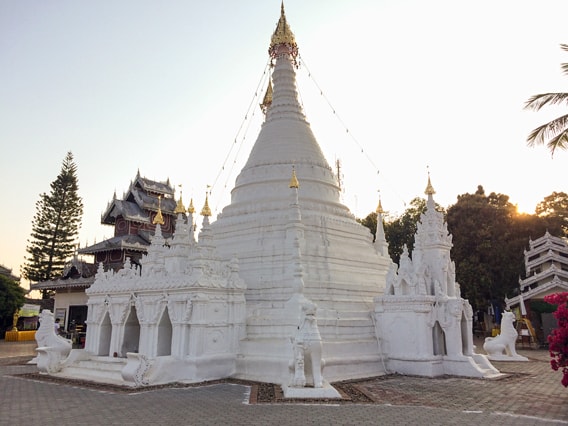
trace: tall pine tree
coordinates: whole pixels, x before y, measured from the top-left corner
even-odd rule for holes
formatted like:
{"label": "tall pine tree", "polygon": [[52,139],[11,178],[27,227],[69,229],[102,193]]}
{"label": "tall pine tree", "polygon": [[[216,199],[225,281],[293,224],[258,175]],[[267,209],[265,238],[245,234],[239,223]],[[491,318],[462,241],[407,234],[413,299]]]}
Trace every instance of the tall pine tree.
{"label": "tall pine tree", "polygon": [[[25,259],[25,263],[22,269],[22,276],[32,282],[40,282],[57,278],[63,270],[65,263],[73,254],[82,220],[83,208],[82,200],[78,193],[77,167],[73,160],[72,152],[68,152],[63,162],[60,173],[51,184],[51,192],[41,194],[40,199],[36,204],[36,213],[32,222],[32,233],[26,250],[29,255]],[[44,291],[43,298],[49,298],[48,292]]]}

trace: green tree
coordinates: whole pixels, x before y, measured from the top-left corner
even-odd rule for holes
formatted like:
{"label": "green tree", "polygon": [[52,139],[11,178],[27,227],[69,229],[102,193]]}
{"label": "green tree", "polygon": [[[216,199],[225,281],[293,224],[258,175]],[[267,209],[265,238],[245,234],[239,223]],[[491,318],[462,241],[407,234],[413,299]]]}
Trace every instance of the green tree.
{"label": "green tree", "polygon": [[518,292],[518,279],[524,275],[524,251],[528,244],[529,238],[537,238],[543,235],[549,224],[546,220],[535,215],[518,214],[515,205],[511,204],[507,195],[494,193],[486,195],[482,186],[478,186],[476,193],[459,195],[456,203],[448,208],[447,213],[448,231],[453,235],[453,246],[451,255],[456,264],[456,279],[460,283],[463,295],[476,307],[484,307],[489,303],[501,305],[506,295],[510,297]]}
{"label": "green tree", "polygon": [[0,330],[3,336],[3,331],[10,329],[13,323],[13,316],[23,305],[25,301],[25,292],[23,288],[18,285],[18,283],[1,274],[0,276]]}
{"label": "green tree", "polygon": [[389,254],[394,262],[398,264],[402,253],[405,244],[411,254],[414,244],[414,238],[417,228],[417,224],[421,216],[426,210],[426,200],[416,196],[410,203],[409,207],[405,211],[400,217],[385,224],[385,237],[389,245]]}
{"label": "green tree", "polygon": [[[29,256],[25,258],[25,262],[22,272],[23,277],[33,282],[47,281],[59,276],[67,259],[73,254],[81,223],[83,208],[82,200],[79,196],[78,189],[77,168],[74,162],[72,153],[68,152],[63,161],[60,173],[51,184],[51,192],[41,194],[40,199],[36,204],[36,213],[32,222],[32,233],[26,249]],[[48,292],[44,291],[43,298],[49,298]]]}
{"label": "green tree", "polygon": [[[553,192],[552,194],[546,197],[536,206],[535,211],[537,216],[547,219],[551,228],[561,228],[563,234],[568,235],[568,194],[561,192]],[[561,236],[561,233],[555,234],[552,229],[549,230],[556,235]]]}
{"label": "green tree", "polygon": [[[389,255],[393,261],[398,264],[404,245],[408,247],[410,253],[414,245],[414,238],[417,228],[417,224],[421,216],[426,210],[426,199],[417,197],[410,202],[410,205],[400,217],[393,217],[388,213],[383,216],[383,227],[385,231],[385,237],[389,245]],[[369,228],[374,237],[376,236],[377,218],[376,213],[371,213],[363,219],[359,220],[360,223]],[[445,212],[437,203],[435,208],[440,211]]]}
{"label": "green tree", "polygon": [[[556,149],[568,149],[568,113],[553,120],[534,129],[529,135],[527,139],[528,146],[533,146],[546,144],[553,156]],[[568,93],[564,92],[558,93],[545,93],[532,96],[525,104],[525,108],[538,111],[546,105],[551,105],[568,103]],[[568,76],[568,63],[561,63],[562,72]],[[561,49],[568,52],[568,44],[560,44]]]}
{"label": "green tree", "polygon": [[[374,213],[369,213],[365,218],[361,219],[357,219],[357,221],[370,230],[373,236],[373,241],[374,243],[376,237],[377,221],[377,213],[373,212]],[[385,221],[383,219],[383,227]]]}

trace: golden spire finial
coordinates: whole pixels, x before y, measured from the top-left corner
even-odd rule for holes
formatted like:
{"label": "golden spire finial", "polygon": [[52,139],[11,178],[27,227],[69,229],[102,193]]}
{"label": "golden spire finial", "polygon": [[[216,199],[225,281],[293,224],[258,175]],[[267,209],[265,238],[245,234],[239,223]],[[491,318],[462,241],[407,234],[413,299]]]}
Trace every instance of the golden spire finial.
{"label": "golden spire finial", "polygon": [[278,49],[279,46],[284,45],[288,48],[290,54],[291,54],[295,59],[298,53],[297,45],[295,41],[295,37],[290,28],[287,22],[285,14],[283,1],[282,0],[281,9],[281,13],[280,18],[271,39],[271,43],[269,49],[269,53],[272,58],[276,58],[279,54]]}
{"label": "golden spire finial", "polygon": [[379,200],[378,205],[376,209],[376,213],[379,214],[383,214],[384,212],[381,201],[380,194],[380,190],[379,193]]}
{"label": "golden spire finial", "polygon": [[193,204],[193,200],[191,197],[190,202],[190,203],[188,207],[188,213],[192,214],[195,213],[195,209]]}
{"label": "golden spire finial", "polygon": [[212,215],[210,208],[208,204],[208,194],[206,191],[206,198],[205,203],[201,211],[201,215],[204,216],[208,217]]}
{"label": "golden spire finial", "polygon": [[162,195],[158,196],[158,211],[154,218],[152,223],[155,225],[160,224],[158,225],[162,225],[165,223],[163,217],[161,210],[161,196]]}
{"label": "golden spire finial", "polygon": [[270,78],[269,81],[267,89],[262,102],[260,105],[262,111],[265,115],[272,102],[273,98],[273,90]]}
{"label": "golden spire finial", "polygon": [[430,177],[430,173],[428,170],[428,182],[427,186],[425,190],[425,194],[427,195],[431,195],[435,194],[435,191],[431,183]]}
{"label": "golden spire finial", "polygon": [[295,168],[296,167],[293,167],[291,180],[290,181],[289,187],[298,189],[299,187],[299,182],[296,175]]}
{"label": "golden spire finial", "polygon": [[[183,205],[182,196],[182,192],[180,188],[180,197],[175,208],[174,213],[179,214],[184,214],[185,212],[185,206]],[[180,187],[181,189],[181,185],[179,185]]]}

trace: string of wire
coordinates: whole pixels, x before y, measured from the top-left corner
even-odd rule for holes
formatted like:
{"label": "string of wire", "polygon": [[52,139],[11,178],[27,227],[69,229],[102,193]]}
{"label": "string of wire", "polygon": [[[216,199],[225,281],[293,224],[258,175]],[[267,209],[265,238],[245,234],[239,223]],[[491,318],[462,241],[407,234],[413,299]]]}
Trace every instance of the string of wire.
{"label": "string of wire", "polygon": [[[357,139],[349,129],[332,104],[319,85],[317,81],[316,81],[305,60],[301,55],[298,55],[300,59],[301,66],[306,70],[308,76],[313,83],[316,87],[320,94],[327,104],[332,112],[339,122],[343,127],[350,138],[357,146],[370,164],[378,176],[381,172],[372,159],[362,146]],[[402,198],[399,193],[395,190],[393,190],[397,195],[406,207],[406,202]],[[388,182],[388,181],[383,174],[381,178]],[[394,188],[390,183],[389,184],[390,188]]]}
{"label": "string of wire", "polygon": [[[230,166],[223,187],[225,189],[227,188],[228,182],[232,175],[233,169],[237,162],[241,150],[245,141],[253,119],[255,115],[259,97],[259,90],[264,86],[266,81],[269,76],[270,61],[268,61],[260,78],[253,96],[249,104],[245,115],[238,129],[226,155],[221,167],[218,172],[213,183],[210,187],[209,193],[211,194],[216,187],[221,176],[226,169],[234,149],[238,147]],[[219,196],[219,201],[222,199]]]}

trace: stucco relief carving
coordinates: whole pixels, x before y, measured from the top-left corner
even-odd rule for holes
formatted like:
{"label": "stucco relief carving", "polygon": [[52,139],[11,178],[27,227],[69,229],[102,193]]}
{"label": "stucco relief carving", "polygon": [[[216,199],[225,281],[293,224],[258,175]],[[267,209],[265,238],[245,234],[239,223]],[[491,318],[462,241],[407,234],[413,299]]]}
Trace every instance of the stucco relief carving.
{"label": "stucco relief carving", "polygon": [[86,324],[99,324],[102,320],[104,314],[108,308],[106,304],[104,303],[104,299],[97,300],[89,300],[88,305],[87,315],[87,319]]}
{"label": "stucco relief carving", "polygon": [[159,319],[167,302],[164,295],[154,295],[150,296],[144,295],[139,295],[135,302],[138,317],[140,324],[155,324]]}
{"label": "stucco relief carving", "polygon": [[169,296],[167,300],[168,312],[171,320],[173,324],[186,324],[190,322],[193,306],[191,300],[188,300],[188,295],[184,295],[180,296]]}
{"label": "stucco relief carving", "polygon": [[130,297],[123,297],[121,298],[112,298],[109,307],[109,312],[111,323],[114,325],[119,325],[124,323],[126,319],[126,315],[128,314],[130,307]]}

